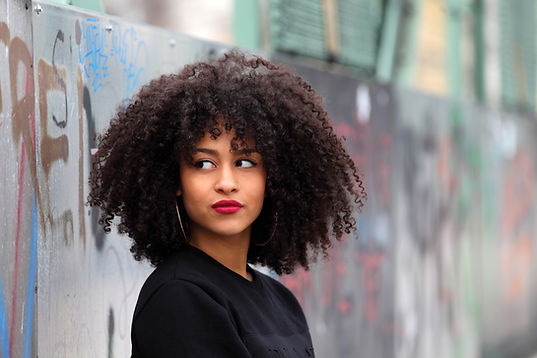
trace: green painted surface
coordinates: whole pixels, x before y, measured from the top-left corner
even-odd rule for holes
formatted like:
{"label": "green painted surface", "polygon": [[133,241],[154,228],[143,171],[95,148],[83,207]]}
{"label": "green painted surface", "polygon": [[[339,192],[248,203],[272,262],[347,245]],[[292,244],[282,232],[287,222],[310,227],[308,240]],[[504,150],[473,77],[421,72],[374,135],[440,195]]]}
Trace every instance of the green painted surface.
{"label": "green painted surface", "polygon": [[381,1],[377,0],[338,0],[338,18],[340,35],[341,49],[339,55],[339,62],[360,68],[373,73],[376,68],[378,55],[378,46],[382,22],[382,14]]}
{"label": "green painted surface", "polygon": [[473,0],[474,32],[474,91],[477,102],[483,103],[486,98],[486,89],[485,66],[485,51],[486,53],[484,35],[484,5],[483,0]]}
{"label": "green painted surface", "polygon": [[312,57],[322,60],[328,60],[347,65],[362,72],[374,73],[377,66],[379,39],[382,26],[382,0],[336,0],[336,16],[339,46],[337,53],[329,53],[325,35],[325,15],[322,1],[300,0],[270,0],[271,22],[271,47],[272,51],[289,53]]}
{"label": "green painted surface", "polygon": [[462,74],[461,59],[461,30],[462,4],[461,0],[448,0],[448,15],[447,19],[448,35],[448,49],[447,53],[448,59],[448,72],[449,94],[454,97],[459,97],[462,95],[461,90],[461,78]]}
{"label": "green painted surface", "polygon": [[397,37],[399,28],[401,7],[401,2],[398,0],[389,0],[387,5],[385,18],[381,36],[381,43],[377,63],[377,78],[383,81],[388,81],[392,79],[393,68],[397,44]]}
{"label": "green painted surface", "polygon": [[500,2],[500,58],[502,101],[504,106],[535,110],[536,85],[535,81],[537,69],[537,44],[535,40],[535,31],[537,27],[536,10],[535,2],[529,1],[514,0],[509,2]]}
{"label": "green painted surface", "polygon": [[537,63],[537,44],[535,38],[535,33],[537,26],[536,5],[534,1],[513,0],[508,2],[502,1],[499,8],[500,36],[500,61],[502,101],[505,106],[511,108],[528,109],[535,110]]}
{"label": "green painted surface", "polygon": [[234,43],[239,46],[251,49],[260,49],[260,36],[259,13],[259,7],[258,0],[234,0],[233,23]]}
{"label": "green painted surface", "polygon": [[401,40],[406,44],[403,49],[397,71],[396,80],[398,82],[405,85],[412,85],[415,74],[416,66],[415,66],[417,34],[419,27],[422,8],[422,0],[408,0],[405,6],[407,9],[407,14],[404,23],[405,31],[405,38]]}
{"label": "green painted surface", "polygon": [[93,11],[101,13],[103,13],[103,8],[102,1],[100,0],[52,0],[50,1],[65,5],[69,5],[84,9]]}

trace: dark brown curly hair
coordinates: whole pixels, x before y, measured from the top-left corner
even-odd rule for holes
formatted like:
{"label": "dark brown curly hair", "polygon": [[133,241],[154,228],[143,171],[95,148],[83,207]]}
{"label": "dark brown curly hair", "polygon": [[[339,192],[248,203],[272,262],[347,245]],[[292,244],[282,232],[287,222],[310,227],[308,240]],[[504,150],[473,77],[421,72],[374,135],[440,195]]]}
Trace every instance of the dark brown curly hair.
{"label": "dark brown curly hair", "polygon": [[190,159],[197,141],[224,121],[227,130],[233,129],[236,134],[231,146],[235,148],[248,139],[253,139],[267,171],[265,202],[260,215],[253,224],[248,259],[249,263],[266,265],[279,273],[291,273],[298,264],[308,269],[311,254],[326,253],[332,238],[340,239],[355,228],[356,221],[353,214],[363,206],[366,196],[361,176],[333,129],[320,97],[302,78],[294,75],[286,68],[258,57],[233,50],[215,61],[189,64],[178,74],[164,75],[143,87],[126,109],[118,111],[104,135],[100,136],[98,150],[93,158],[88,203],[101,209],[100,223],[108,233],[114,216],[119,217],[118,231],[132,237],[131,251],[137,261],[146,258],[156,267],[170,254],[188,244],[180,229],[175,209],[176,191],[179,186],[179,163],[181,158]]}

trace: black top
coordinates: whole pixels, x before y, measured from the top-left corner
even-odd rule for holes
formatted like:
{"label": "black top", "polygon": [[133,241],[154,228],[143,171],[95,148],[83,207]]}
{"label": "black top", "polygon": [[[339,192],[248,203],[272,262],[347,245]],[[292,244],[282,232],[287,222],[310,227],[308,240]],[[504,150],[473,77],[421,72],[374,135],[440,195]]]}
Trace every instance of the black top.
{"label": "black top", "polygon": [[131,334],[132,344],[132,358],[191,357],[201,358],[210,357],[231,357],[235,358],[250,357],[314,357],[311,339],[305,318],[299,303],[290,291],[277,281],[249,267],[254,281],[249,281],[221,264],[200,250],[193,247],[189,247],[180,251],[162,264],[149,276],[142,288],[134,314]]}

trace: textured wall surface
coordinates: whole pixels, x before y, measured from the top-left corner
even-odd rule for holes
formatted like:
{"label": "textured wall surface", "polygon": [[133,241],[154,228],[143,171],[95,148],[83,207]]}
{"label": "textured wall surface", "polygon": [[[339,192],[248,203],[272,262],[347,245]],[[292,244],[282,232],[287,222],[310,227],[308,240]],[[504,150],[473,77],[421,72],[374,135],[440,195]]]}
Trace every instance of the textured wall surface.
{"label": "textured wall surface", "polygon": [[[294,292],[305,308],[318,357],[508,357],[529,352],[537,323],[537,310],[529,304],[537,299],[536,234],[536,123],[527,118],[491,112],[464,104],[452,103],[425,95],[303,67],[296,63],[291,65],[326,97],[326,105],[333,118],[336,131],[346,137],[348,149],[366,176],[369,199],[359,221],[359,240],[351,236],[331,250],[330,259],[280,279]],[[2,155],[0,178],[0,357],[122,357],[130,355],[130,321],[139,290],[151,267],[135,262],[128,251],[130,241],[113,233],[105,237],[96,222],[98,213],[85,206],[90,159],[95,145],[94,134],[103,131],[115,110],[125,104],[141,85],[162,73],[175,71],[187,63],[219,53],[221,46],[154,28],[47,3],[1,0],[0,7],[0,148]]]}
{"label": "textured wall surface", "polygon": [[135,262],[129,253],[129,240],[114,234],[105,236],[97,223],[98,213],[84,205],[88,192],[87,184],[95,133],[102,132],[116,108],[125,104],[141,85],[160,74],[175,71],[186,63],[205,58],[220,47],[147,26],[136,25],[108,16],[99,16],[51,4],[3,0],[0,4],[0,75],[1,91],[0,146],[3,155],[1,181],[2,238],[0,256],[0,357],[124,357],[130,354],[130,321],[140,287],[151,269],[148,265]]}
{"label": "textured wall surface", "polygon": [[322,357],[526,357],[537,350],[534,334],[537,323],[537,310],[533,304],[537,298],[537,226],[536,175],[537,153],[537,124],[533,118],[495,112],[468,104],[452,102],[402,88],[395,88],[306,68],[290,61],[291,66],[325,96],[328,112],[332,114],[337,132],[345,136],[348,149],[365,174],[369,199],[359,220],[358,240],[355,236],[334,247],[328,261],[320,262],[309,272],[303,271],[281,278],[298,296],[306,310],[317,354]]}
{"label": "textured wall surface", "polygon": [[36,331],[35,312],[36,295],[35,297],[37,253],[37,205],[34,190],[37,183],[36,164],[36,143],[34,101],[34,75],[32,67],[32,36],[31,15],[24,2],[2,1],[0,6],[0,150],[2,157],[0,164],[0,314],[0,357],[28,357],[35,349],[34,335]]}

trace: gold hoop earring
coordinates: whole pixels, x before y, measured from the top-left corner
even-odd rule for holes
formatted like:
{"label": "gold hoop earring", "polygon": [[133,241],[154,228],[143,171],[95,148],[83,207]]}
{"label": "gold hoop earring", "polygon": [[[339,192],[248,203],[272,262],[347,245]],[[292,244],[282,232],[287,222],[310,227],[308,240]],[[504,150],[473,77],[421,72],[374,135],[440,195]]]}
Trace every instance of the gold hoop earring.
{"label": "gold hoop earring", "polygon": [[262,243],[258,243],[254,240],[252,238],[252,241],[256,246],[261,247],[265,246],[266,245],[273,239],[276,229],[278,222],[278,213],[276,212],[274,216],[275,220],[274,221],[272,232],[269,238],[269,239]]}
{"label": "gold hoop earring", "polygon": [[180,226],[181,230],[185,240],[186,241],[188,242],[188,238],[185,232],[180,213],[177,203],[177,201],[175,201],[175,205],[176,211]]}

